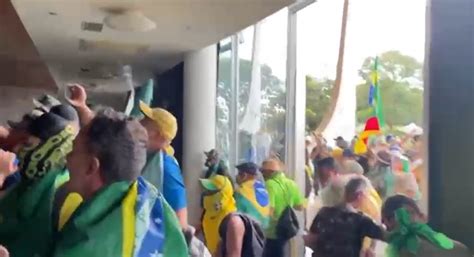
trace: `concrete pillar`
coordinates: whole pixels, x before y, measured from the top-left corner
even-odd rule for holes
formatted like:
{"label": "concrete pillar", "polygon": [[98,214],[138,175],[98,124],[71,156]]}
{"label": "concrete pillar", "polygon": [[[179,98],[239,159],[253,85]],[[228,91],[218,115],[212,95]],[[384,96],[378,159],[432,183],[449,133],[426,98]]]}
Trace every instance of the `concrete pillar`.
{"label": "concrete pillar", "polygon": [[197,225],[200,221],[200,202],[201,188],[198,179],[202,176],[204,167],[204,152],[215,147],[216,107],[217,60],[217,49],[216,45],[211,45],[200,50],[194,51],[186,54],[184,58],[183,122],[183,150],[182,169],[187,190],[188,208],[188,217],[190,225]]}
{"label": "concrete pillar", "polygon": [[472,0],[431,0],[429,11],[429,34],[427,38],[429,46],[428,71],[428,86],[427,91],[429,102],[429,183],[429,199],[430,221],[434,228],[443,232],[449,236],[466,244],[474,250],[474,223],[472,219],[474,215],[474,164],[473,160],[474,136],[474,34],[474,10]]}

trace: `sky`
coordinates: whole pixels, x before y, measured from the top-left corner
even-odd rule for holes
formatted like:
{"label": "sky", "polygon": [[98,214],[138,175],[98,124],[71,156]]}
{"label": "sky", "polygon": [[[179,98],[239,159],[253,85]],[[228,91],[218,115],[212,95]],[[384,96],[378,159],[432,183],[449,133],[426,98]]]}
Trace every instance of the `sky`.
{"label": "sky", "polygon": [[[425,12],[426,0],[350,0],[344,71],[344,81],[355,85],[359,83],[358,71],[366,57],[375,56],[389,50],[398,50],[403,53],[414,57],[422,63],[424,58],[425,38]],[[319,0],[297,13],[297,49],[298,71],[320,78],[326,77],[334,79],[337,61],[342,13],[343,0]],[[270,66],[276,76],[283,80],[286,76],[287,12],[286,8],[264,20],[261,29],[261,62]],[[239,49],[241,58],[251,59],[251,54],[253,35],[253,28],[248,28],[243,31],[244,42]]]}

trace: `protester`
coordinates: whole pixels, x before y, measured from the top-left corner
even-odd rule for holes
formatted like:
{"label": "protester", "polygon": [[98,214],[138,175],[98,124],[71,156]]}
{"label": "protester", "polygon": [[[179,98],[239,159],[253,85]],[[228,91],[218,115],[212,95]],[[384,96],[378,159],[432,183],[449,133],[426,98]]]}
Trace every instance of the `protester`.
{"label": "protester", "polygon": [[10,256],[8,250],[4,247],[0,245],[0,257],[8,257]]}
{"label": "protester", "polygon": [[345,149],[349,148],[349,144],[348,143],[342,136],[338,136],[338,137],[334,139],[336,146],[340,148],[341,149]]}
{"label": "protester", "polygon": [[0,188],[5,190],[16,184],[21,180],[25,182],[37,180],[45,176],[47,172],[66,168],[66,156],[72,149],[72,142],[74,138],[73,128],[68,125],[66,120],[59,116],[52,113],[45,113],[39,117],[29,121],[28,127],[24,129],[25,140],[16,146],[18,152],[16,160],[18,168],[16,172],[8,176]]}
{"label": "protester", "polygon": [[[360,211],[369,217],[376,221],[381,221],[380,213],[382,202],[381,198],[373,187],[368,179],[361,175],[357,174],[342,174],[337,170],[335,162],[333,158],[326,158],[317,163],[320,168],[320,174],[323,187],[321,191],[321,198],[323,206],[331,207],[340,205],[345,202],[345,190],[350,181],[354,180],[357,181],[364,180],[364,194],[360,196],[363,198],[358,205],[357,210]],[[363,245],[364,251],[368,251],[375,246],[374,242],[366,239]]]}
{"label": "protester", "polygon": [[[180,168],[175,158],[167,154],[166,150],[176,135],[177,131],[177,123],[176,119],[172,114],[165,110],[160,108],[151,108],[143,103],[140,103],[140,109],[145,117],[141,122],[147,131],[148,137],[148,151],[147,162],[142,171],[143,176],[161,191],[167,201],[175,211],[183,228],[187,228],[187,208],[186,191]],[[90,108],[86,105],[87,95],[85,89],[79,85],[70,86],[71,95],[68,101],[75,107],[78,112],[82,126],[87,125],[93,119],[94,114]]]}
{"label": "protester", "polygon": [[343,152],[342,158],[341,173],[346,174],[351,174],[362,175],[364,174],[364,170],[362,166],[356,161],[356,157],[352,151],[353,150],[348,149],[344,149]]}
{"label": "protester", "polygon": [[258,171],[259,167],[254,163],[243,163],[237,166],[238,172],[236,179],[239,186],[236,190],[234,197],[236,201],[238,211],[248,215],[258,221],[262,228],[266,228],[268,224],[269,220],[270,209],[268,192],[267,191],[264,183],[258,180]]}
{"label": "protester", "polygon": [[17,122],[13,121],[8,121],[9,128],[7,129],[8,133],[1,143],[0,148],[4,150],[13,152],[17,152],[20,147],[26,143],[29,137],[28,128],[33,120],[44,114],[44,112],[37,109],[35,109],[30,112],[24,115],[21,120]]}
{"label": "protester", "polygon": [[395,184],[393,173],[391,169],[392,161],[392,157],[390,153],[386,150],[381,150],[375,154],[376,162],[374,166],[367,174],[367,176],[381,197],[384,199],[394,194],[394,182]]}
{"label": "protester", "polygon": [[414,200],[402,195],[398,195],[387,198],[383,206],[382,211],[383,221],[390,233],[388,239],[389,245],[387,251],[387,257],[394,257],[470,257],[472,256],[468,248],[462,244],[449,238],[445,235],[432,230],[426,222],[426,216],[422,213]]}
{"label": "protester", "polygon": [[310,156],[311,151],[315,148],[314,147],[313,139],[311,136],[307,136],[305,142],[305,195],[304,193],[305,198],[308,198],[313,190],[314,184],[315,186],[314,177],[314,170],[315,172],[313,161]]}
{"label": "protester", "polygon": [[269,226],[266,230],[267,239],[265,247],[264,256],[269,257],[275,257],[286,256],[288,239],[278,237],[277,232],[277,226],[283,212],[289,207],[298,210],[304,210],[305,199],[294,181],[286,177],[283,172],[284,168],[280,161],[276,159],[270,159],[263,162],[261,170],[265,180],[270,199],[270,211],[271,213]]}
{"label": "protester", "polygon": [[203,195],[203,207],[204,213],[202,219],[202,227],[206,245],[210,252],[214,255],[218,252],[219,236],[219,226],[222,221],[227,215],[236,211],[237,209],[230,180],[223,176],[219,175],[215,175],[208,180],[204,179],[200,180],[204,190]]}
{"label": "protester", "polygon": [[207,245],[213,256],[226,257],[244,257],[253,256],[255,257],[262,256],[264,240],[263,232],[258,223],[244,214],[240,214],[236,213],[237,208],[233,196],[233,191],[231,183],[225,176],[219,175],[215,175],[208,179],[201,179],[200,181],[204,191],[204,209],[205,211],[203,223],[203,229]]}
{"label": "protester", "polygon": [[[370,218],[356,211],[362,204],[365,198],[364,195],[367,191],[367,185],[364,179],[358,178],[349,181],[345,188],[345,204],[329,207],[323,207],[314,220],[309,232],[305,237],[305,244],[313,250],[313,256],[322,257],[359,257],[362,249],[362,242],[365,237],[381,240],[386,238],[383,228],[377,224]],[[366,251],[363,256],[374,256],[372,251]]]}
{"label": "protester", "polygon": [[[146,160],[147,133],[145,129],[138,122],[110,109],[106,109],[95,116],[80,132],[74,141],[72,152],[67,156],[67,170],[48,171],[43,177],[27,182],[23,180],[0,201],[0,214],[3,218],[0,228],[0,241],[10,252],[12,256],[26,257],[31,256],[74,256],[102,257],[107,256],[148,256],[155,255],[184,257],[188,255],[187,247],[176,216],[154,187],[139,176]],[[71,198],[77,208],[71,211]]]}
{"label": "protester", "polygon": [[221,175],[225,176],[231,181],[233,186],[234,186],[234,180],[230,174],[229,173],[228,168],[224,160],[221,159],[217,150],[213,149],[209,151],[204,153],[206,157],[205,165],[208,169],[206,171],[204,175],[204,178],[209,178],[215,175]]}
{"label": "protester", "polygon": [[0,150],[0,185],[3,185],[5,181],[9,176],[17,171],[18,167],[17,168],[17,163],[15,163],[16,155],[13,153],[5,151],[1,149]]}

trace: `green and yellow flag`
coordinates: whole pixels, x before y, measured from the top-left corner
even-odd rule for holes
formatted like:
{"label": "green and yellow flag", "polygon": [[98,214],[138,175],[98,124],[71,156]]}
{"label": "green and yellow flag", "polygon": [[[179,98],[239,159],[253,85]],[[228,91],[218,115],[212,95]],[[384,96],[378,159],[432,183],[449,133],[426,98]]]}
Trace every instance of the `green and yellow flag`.
{"label": "green and yellow flag", "polygon": [[381,128],[385,127],[385,121],[383,111],[383,106],[379,81],[379,75],[378,71],[379,61],[378,57],[376,57],[375,56],[373,69],[371,73],[371,84],[369,90],[369,105],[372,106],[373,110],[373,115],[378,118],[379,123]]}

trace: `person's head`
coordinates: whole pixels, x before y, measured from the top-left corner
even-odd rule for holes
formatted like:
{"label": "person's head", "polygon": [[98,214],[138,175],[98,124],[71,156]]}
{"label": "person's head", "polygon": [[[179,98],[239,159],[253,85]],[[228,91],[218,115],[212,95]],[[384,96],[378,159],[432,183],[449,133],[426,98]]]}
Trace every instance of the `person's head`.
{"label": "person's head", "polygon": [[343,159],[346,160],[356,160],[356,156],[352,150],[350,149],[344,149],[342,155]]}
{"label": "person's head", "polygon": [[327,184],[331,177],[332,177],[337,174],[336,162],[335,162],[334,158],[330,157],[319,160],[317,163],[318,174],[320,181],[323,186]]}
{"label": "person's head", "polygon": [[78,133],[80,128],[79,117],[77,111],[71,105],[65,104],[62,104],[51,107],[50,112],[55,114],[65,119],[68,123],[73,129],[76,134]]}
{"label": "person's head", "polygon": [[44,114],[32,121],[29,125],[27,130],[30,135],[34,137],[39,138],[43,142],[56,135],[63,130],[68,126],[68,121],[62,117],[53,113],[44,113]]}
{"label": "person's head", "polygon": [[148,149],[153,150],[164,150],[170,145],[172,141],[176,136],[178,127],[176,118],[169,112],[164,109],[160,108],[152,108],[140,101],[140,108],[145,117],[141,121],[141,123],[146,130],[148,134]]}
{"label": "person's head", "polygon": [[402,195],[394,195],[396,196],[389,197],[384,203],[382,207],[382,220],[386,227],[390,231],[397,227],[398,225],[395,214],[398,209],[403,208],[407,210],[411,217],[412,221],[416,222],[425,223],[426,221],[426,217],[421,211],[416,202],[412,199],[406,196]]}
{"label": "person's head", "polygon": [[345,202],[351,205],[355,208],[359,208],[367,197],[369,186],[368,181],[362,177],[356,177],[354,178],[353,178],[346,184],[344,192],[344,196]]}
{"label": "person's head", "polygon": [[280,160],[279,160],[275,158],[265,160],[262,164],[261,171],[264,178],[264,179],[268,179],[271,178],[274,173],[281,171],[283,171],[283,165]]}
{"label": "person's head", "polygon": [[338,147],[342,149],[344,149],[348,148],[349,145],[348,144],[343,137],[340,136],[334,139],[337,147]]}
{"label": "person's head", "polygon": [[92,197],[95,192],[108,185],[120,181],[133,182],[139,176],[146,161],[146,155],[147,135],[146,131],[137,120],[125,116],[124,114],[116,112],[109,108],[101,111],[95,117],[89,124],[81,129],[73,144],[73,150],[67,157],[67,166],[70,172],[70,179],[67,186],[70,191],[78,193],[85,199]]}
{"label": "person's head", "polygon": [[206,214],[212,216],[210,217],[215,217],[219,215],[225,215],[236,210],[236,206],[235,201],[233,195],[234,193],[231,181],[227,177],[220,175],[216,175],[206,179],[200,179],[201,185],[204,191],[203,194],[203,207],[206,212]]}
{"label": "person's head", "polygon": [[376,163],[377,165],[386,167],[387,166],[391,166],[392,159],[392,155],[388,151],[384,150],[381,150],[375,154],[376,160],[377,161]]}
{"label": "person's head", "polygon": [[238,164],[240,165],[236,166],[238,173],[236,177],[236,181],[239,185],[245,182],[250,180],[254,180],[257,177],[258,167],[255,163],[249,162],[245,162],[247,163]]}

